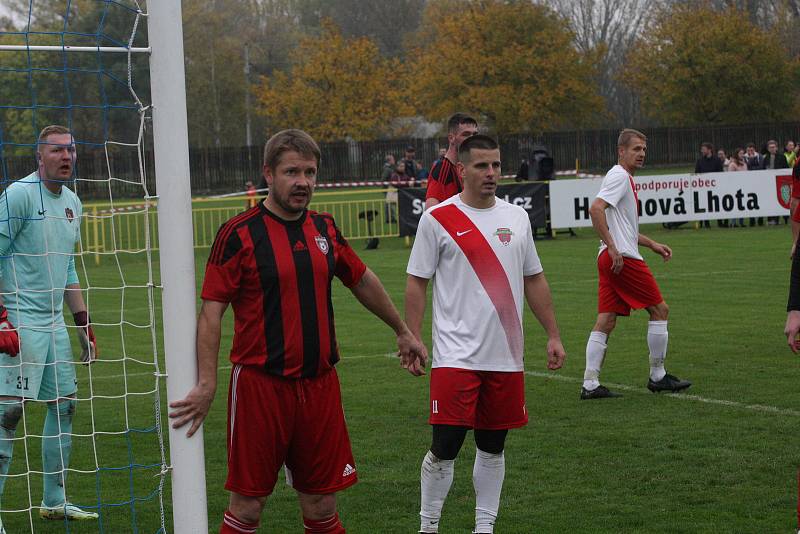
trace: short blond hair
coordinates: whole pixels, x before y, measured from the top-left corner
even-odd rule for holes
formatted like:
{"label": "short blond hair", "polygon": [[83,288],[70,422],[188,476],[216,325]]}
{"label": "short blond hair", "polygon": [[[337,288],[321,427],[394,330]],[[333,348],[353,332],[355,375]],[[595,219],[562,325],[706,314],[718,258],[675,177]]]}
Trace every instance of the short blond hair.
{"label": "short blond hair", "polygon": [[647,141],[647,137],[643,133],[639,131],[634,129],[626,128],[621,131],[618,138],[618,147],[627,147],[630,143],[633,138],[638,138],[645,142]]}
{"label": "short blond hair", "polygon": [[51,135],[71,134],[69,128],[59,125],[49,125],[42,129],[38,137],[37,142],[37,150],[39,149],[38,147],[46,143],[47,138]]}

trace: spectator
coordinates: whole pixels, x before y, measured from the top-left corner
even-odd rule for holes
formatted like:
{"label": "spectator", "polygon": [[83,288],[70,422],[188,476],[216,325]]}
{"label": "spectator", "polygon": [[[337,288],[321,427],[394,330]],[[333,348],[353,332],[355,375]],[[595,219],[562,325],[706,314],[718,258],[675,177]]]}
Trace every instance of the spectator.
{"label": "spectator", "polygon": [[391,223],[397,223],[397,212],[398,194],[397,189],[403,184],[404,186],[409,179],[405,172],[405,164],[401,160],[395,167],[388,180],[391,185],[385,196],[385,219]]}
{"label": "spectator", "polygon": [[391,154],[386,154],[381,176],[381,181],[385,182],[390,180],[394,172],[395,172],[396,164],[394,156]]}
{"label": "spectator", "polygon": [[417,172],[415,177],[418,182],[422,182],[428,179],[429,172],[427,168],[421,163],[417,163]]}
{"label": "spectator", "polygon": [[417,165],[415,161],[415,149],[413,146],[409,146],[406,148],[405,155],[403,161],[405,168],[405,172],[406,176],[411,178],[416,177],[418,172]]}
{"label": "spectator", "polygon": [[720,160],[723,164],[723,171],[726,172],[728,171],[728,167],[730,163],[731,160],[727,157],[726,151],[721,148],[717,151],[717,155]]}
{"label": "spectator", "polygon": [[761,168],[765,170],[768,169],[782,169],[789,168],[786,158],[783,153],[778,153],[778,146],[776,140],[769,140],[767,144],[767,152],[763,158]]}
{"label": "spectator", "polygon": [[761,156],[756,150],[755,144],[751,142],[747,144],[746,148],[745,157],[745,161],[748,170],[761,170]]}
{"label": "spectator", "polygon": [[788,140],[785,144],[784,151],[784,155],[786,159],[789,168],[793,168],[795,163],[797,154],[795,148],[796,150],[796,143],[792,140]]}
{"label": "spectator", "polygon": [[[713,172],[723,172],[723,162],[715,154],[713,145],[709,142],[703,142],[700,146],[701,156],[697,161],[695,167],[695,173],[697,174]],[[708,220],[701,221],[701,227],[709,228],[710,224]]]}
{"label": "spectator", "polygon": [[737,148],[732,154],[728,166],[728,172],[744,171],[748,171],[748,166],[746,162],[746,156],[744,148]]}
{"label": "spectator", "polygon": [[447,148],[445,147],[443,147],[439,149],[439,153],[438,160],[443,160],[447,152]]}
{"label": "spectator", "polygon": [[697,161],[695,167],[695,174],[714,172],[723,172],[723,163],[719,158],[714,156],[714,148],[712,144],[708,142],[703,142],[700,146],[701,156]]}
{"label": "spectator", "polygon": [[246,185],[246,190],[247,200],[245,204],[246,210],[256,206],[258,202],[256,188],[253,182],[248,180],[245,185]]}
{"label": "spectator", "polygon": [[[767,144],[767,153],[762,161],[762,169],[766,170],[769,169],[784,169],[789,168],[786,158],[783,153],[779,153],[777,142],[774,140],[769,140]],[[779,222],[779,217],[768,217],[767,219],[769,225],[777,225]]]}
{"label": "spectator", "polygon": [[519,182],[520,181],[527,181],[529,178],[529,167],[528,160],[522,157],[521,164],[515,177],[515,181]]}
{"label": "spectator", "polygon": [[[745,161],[745,150],[742,148],[737,148],[732,154],[728,168],[728,172],[747,171],[748,167]],[[744,226],[744,218],[737,219],[730,219],[729,223],[731,227]]]}

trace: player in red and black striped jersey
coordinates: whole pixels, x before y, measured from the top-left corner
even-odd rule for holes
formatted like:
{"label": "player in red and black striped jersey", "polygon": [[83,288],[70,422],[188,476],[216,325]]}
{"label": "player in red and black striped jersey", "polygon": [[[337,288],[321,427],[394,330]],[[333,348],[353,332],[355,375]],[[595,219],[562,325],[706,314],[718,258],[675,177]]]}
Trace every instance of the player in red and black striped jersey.
{"label": "player in red and black striped jersey", "polygon": [[362,262],[339,231],[332,217],[306,209],[313,194],[320,157],[319,147],[311,137],[299,130],[285,130],[272,137],[265,147],[264,174],[270,189],[265,201],[225,223],[219,230],[207,262],[197,334],[198,383],[184,400],[171,403],[176,428],[192,421],[188,436],[194,433],[205,418],[215,393],[222,316],[230,304],[234,312],[234,337],[230,357],[233,364],[228,405],[228,477],[225,487],[232,493],[220,534],[242,534],[256,531],[265,502],[276,484],[279,469],[285,465],[289,484],[297,491],[306,533],[345,533],[336,511],[336,492],[356,483],[356,470],[342,410],[339,383],[334,366],[339,359],[331,296],[332,277],[338,277],[364,306],[394,329],[400,354],[406,359],[418,359],[424,364],[427,356],[425,347],[408,330],[378,278]]}
{"label": "player in red and black striped jersey", "polygon": [[456,113],[448,119],[448,139],[449,145],[446,154],[434,163],[428,177],[425,205],[426,209],[441,202],[462,191],[463,187],[461,178],[456,171],[456,164],[458,160],[458,148],[464,140],[478,132],[478,125],[476,120],[464,113]]}
{"label": "player in red and black striped jersey", "polygon": [[289,378],[313,377],[331,370],[339,358],[333,319],[330,281],[335,275],[348,287],[355,285],[364,274],[366,267],[341,234],[330,215],[305,210],[297,220],[289,221],[283,219],[259,203],[256,207],[230,220],[220,228],[208,261],[202,292],[203,300],[231,303],[235,314],[234,341],[230,356],[232,364],[261,366],[268,373]]}

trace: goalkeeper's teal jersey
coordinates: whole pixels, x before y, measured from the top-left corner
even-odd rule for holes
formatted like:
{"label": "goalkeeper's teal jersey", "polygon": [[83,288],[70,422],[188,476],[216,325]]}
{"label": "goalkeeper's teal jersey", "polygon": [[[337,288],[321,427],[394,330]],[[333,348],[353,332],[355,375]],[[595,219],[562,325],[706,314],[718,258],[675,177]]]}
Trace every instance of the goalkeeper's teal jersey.
{"label": "goalkeeper's teal jersey", "polygon": [[74,265],[75,247],[80,238],[80,225],[82,206],[76,194],[64,185],[58,195],[49,191],[41,181],[37,173],[32,174],[11,184],[0,196],[0,234],[11,240],[8,249],[0,259],[0,286],[2,290],[4,303],[12,317],[16,315],[16,322],[42,326],[63,324],[63,300],[65,285],[78,283]]}

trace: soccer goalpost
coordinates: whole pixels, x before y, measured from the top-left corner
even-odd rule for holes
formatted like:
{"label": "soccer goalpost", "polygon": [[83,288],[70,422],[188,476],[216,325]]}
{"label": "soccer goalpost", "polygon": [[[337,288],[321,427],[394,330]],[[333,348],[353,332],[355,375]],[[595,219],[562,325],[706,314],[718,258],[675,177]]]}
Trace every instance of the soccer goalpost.
{"label": "soccer goalpost", "polygon": [[[202,430],[187,440],[185,428],[175,431],[165,419],[164,382],[168,399],[182,399],[196,382],[195,337],[196,295],[181,12],[181,0],[103,0],[95,2],[96,30],[70,30],[78,9],[87,9],[88,2],[65,2],[62,31],[32,29],[37,0],[30,0],[27,21],[14,20],[26,29],[0,33],[0,155],[3,187],[37,169],[34,156],[38,131],[49,123],[63,124],[72,130],[78,150],[75,188],[84,205],[80,248],[74,256],[99,348],[100,360],[88,367],[77,362],[78,406],[72,437],[72,458],[64,486],[73,503],[99,514],[97,532],[168,532],[165,505],[167,476],[171,481],[173,531],[179,534],[208,532],[204,457]],[[44,409],[26,402],[15,440],[14,455],[0,506],[0,517],[9,532],[34,531],[44,471],[37,457]],[[134,87],[134,64],[138,57],[148,57],[151,103],[142,102]],[[114,139],[122,113],[131,113],[135,139]],[[146,143],[151,120],[156,192],[149,187]],[[77,84],[84,84],[96,79],[97,89],[81,93],[94,94],[98,101],[79,100]],[[112,38],[111,23],[128,20],[127,35]],[[136,47],[137,33],[146,22],[148,43]],[[137,241],[123,235],[118,229],[136,224]],[[166,457],[165,432],[169,443],[169,462]],[[134,174],[121,161],[133,162]],[[113,67],[126,57],[122,64],[122,74]],[[72,339],[74,326],[66,320]],[[60,89],[52,94],[53,82]]]}

